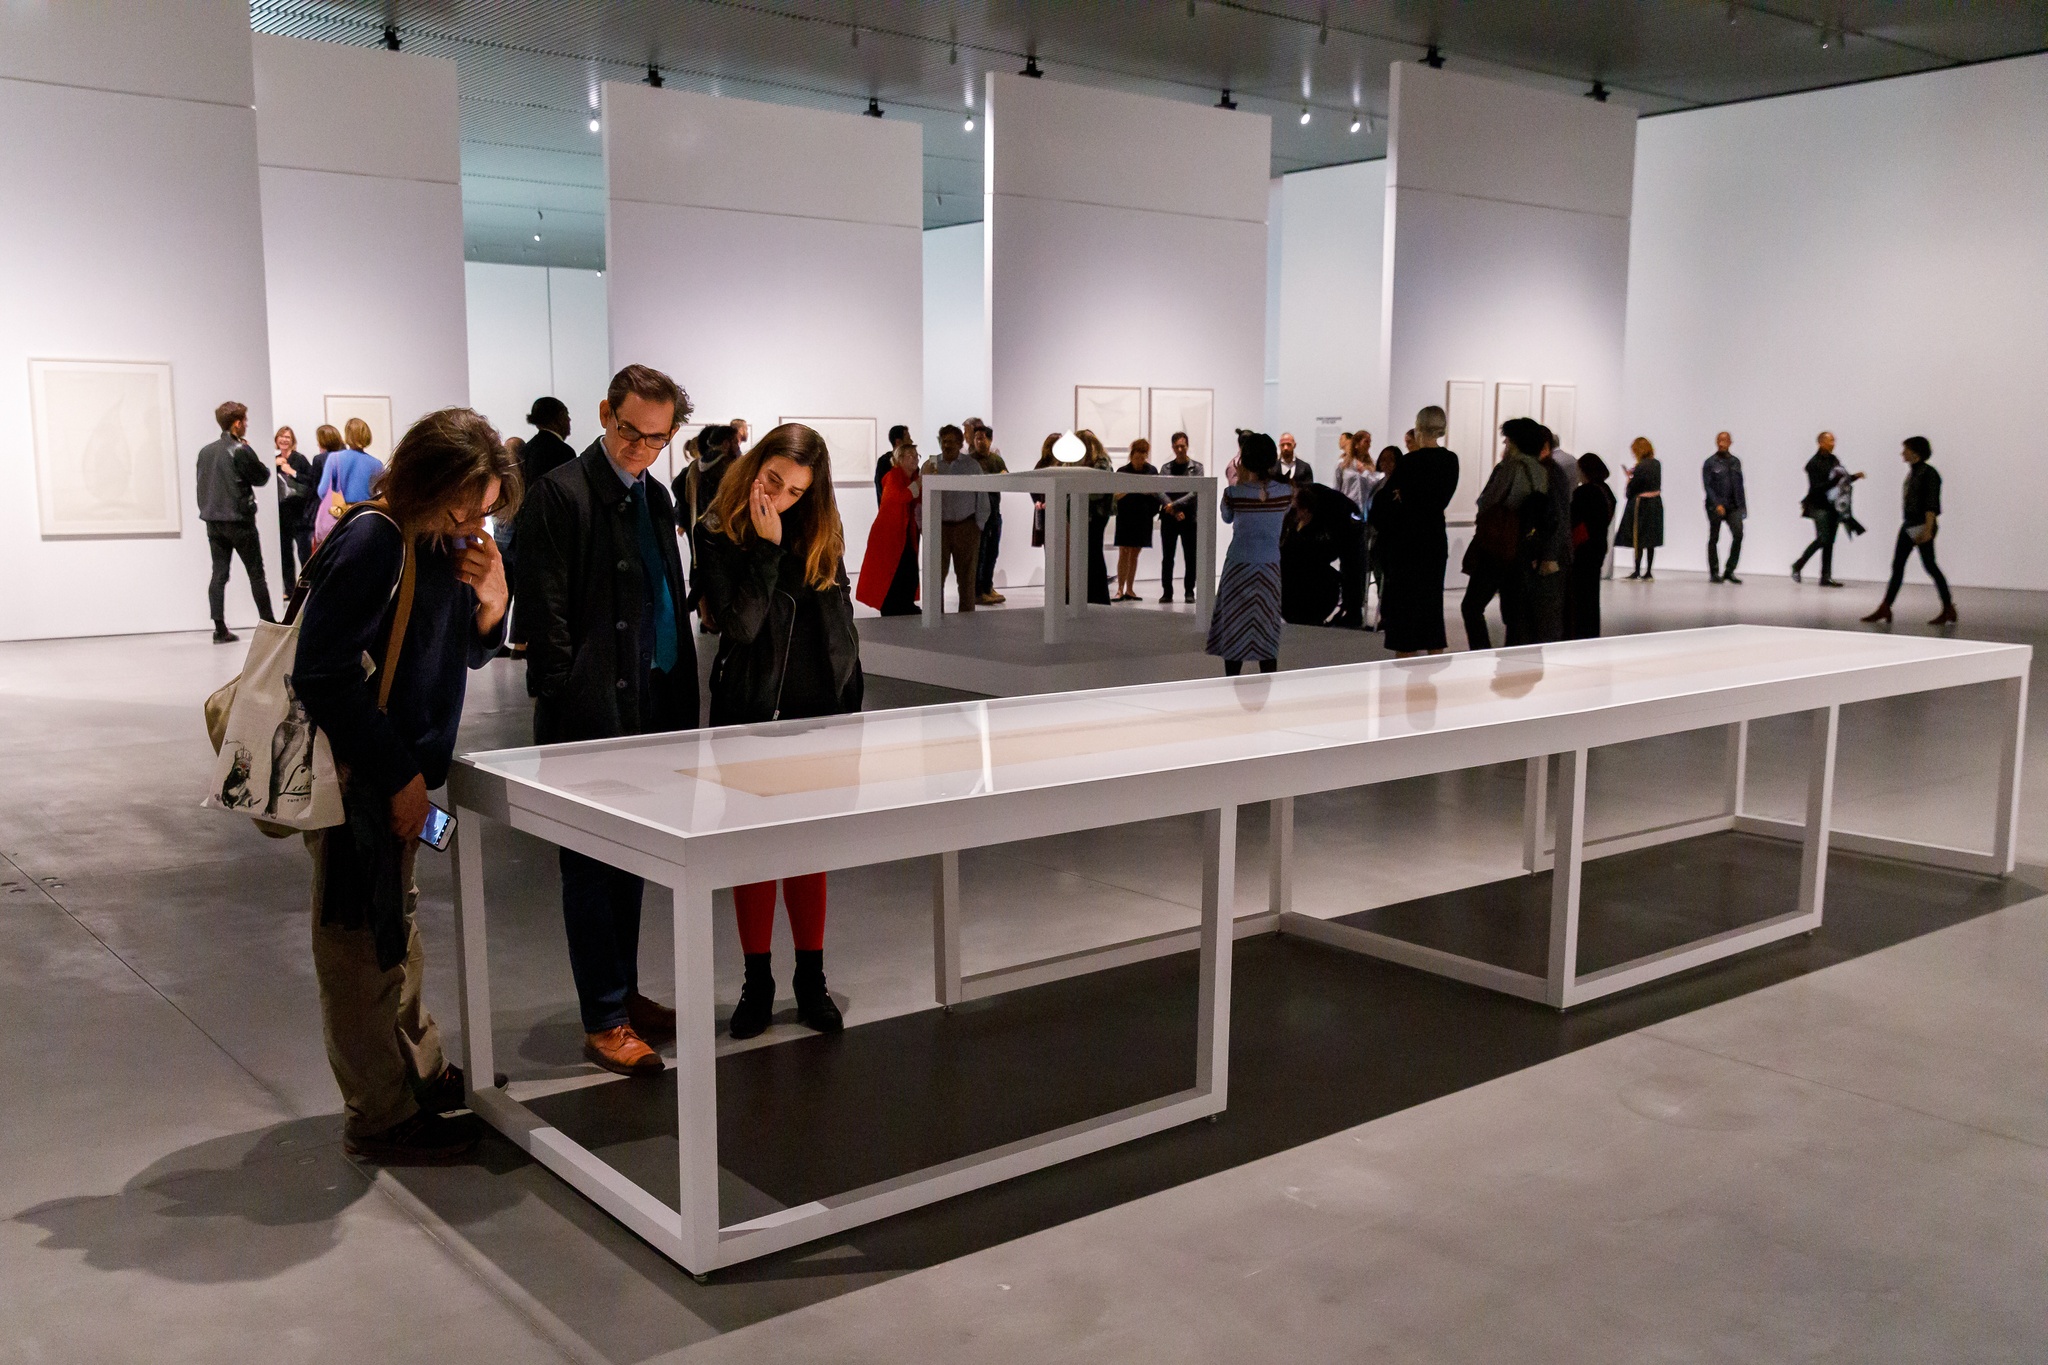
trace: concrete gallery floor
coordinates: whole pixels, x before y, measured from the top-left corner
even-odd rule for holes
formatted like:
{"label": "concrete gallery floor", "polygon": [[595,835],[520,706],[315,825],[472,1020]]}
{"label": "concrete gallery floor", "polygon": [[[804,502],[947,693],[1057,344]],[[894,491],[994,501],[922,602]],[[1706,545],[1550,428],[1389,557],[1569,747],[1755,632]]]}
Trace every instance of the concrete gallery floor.
{"label": "concrete gallery floor", "polygon": [[[501,1140],[461,1168],[377,1171],[344,1159],[309,964],[305,852],[197,805],[209,763],[198,703],[240,659],[197,635],[0,645],[0,1363],[59,1361],[1277,1360],[2048,1360],[2048,970],[2048,761],[2027,773],[2019,876],[2003,882],[1837,854],[1822,931],[1566,1015],[1285,938],[1239,944],[1230,1111],[1223,1116],[695,1282]],[[719,1063],[727,1210],[792,1202],[1186,1084],[1194,972],[1174,957],[936,1013],[931,1004],[928,869],[892,864],[833,875],[827,966],[851,1028],[825,1040],[784,1021]],[[1457,926],[1461,916],[1517,913],[1522,771],[1499,767],[1300,801],[1296,906],[1312,914]],[[968,971],[1195,923],[1197,825],[1134,812],[1126,828],[976,851],[963,857]],[[561,1082],[556,1122],[674,1179],[673,1092],[663,1082],[585,1085],[550,848],[497,829],[488,838],[499,1059],[520,1080]],[[1993,699],[1966,691],[1844,711],[1836,826],[1981,846],[1992,816]],[[1636,952],[1642,935],[1770,914],[1788,875],[1776,846],[1728,835],[1589,866],[1588,954]],[[1851,629],[1875,593],[1672,575],[1608,589],[1610,634],[1742,620]],[[1702,733],[1596,753],[1588,833],[1637,828],[1716,808],[1722,737]],[[1790,719],[1754,732],[1751,808],[1790,816],[1800,808],[1804,728]],[[528,719],[520,674],[502,661],[473,679],[464,747],[524,743]],[[2048,595],[1963,591],[1964,635],[2048,645]],[[429,857],[422,870],[431,1006],[454,1034],[450,868]],[[1264,810],[1241,820],[1240,909],[1264,903]],[[874,677],[870,706],[909,705],[955,694]],[[667,919],[647,916],[644,980],[663,982]],[[721,999],[737,996],[739,950],[720,916]],[[2045,706],[2035,705],[2030,752],[2044,755]]]}

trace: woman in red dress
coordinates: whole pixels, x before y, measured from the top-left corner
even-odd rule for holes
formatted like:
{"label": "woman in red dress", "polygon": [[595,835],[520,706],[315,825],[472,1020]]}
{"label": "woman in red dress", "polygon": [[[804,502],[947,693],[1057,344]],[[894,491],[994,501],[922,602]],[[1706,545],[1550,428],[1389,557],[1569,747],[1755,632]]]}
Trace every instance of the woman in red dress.
{"label": "woman in red dress", "polygon": [[921,488],[916,444],[906,439],[895,449],[893,461],[882,479],[879,511],[869,534],[855,593],[855,599],[878,610],[883,616],[910,615],[919,612],[919,520]]}

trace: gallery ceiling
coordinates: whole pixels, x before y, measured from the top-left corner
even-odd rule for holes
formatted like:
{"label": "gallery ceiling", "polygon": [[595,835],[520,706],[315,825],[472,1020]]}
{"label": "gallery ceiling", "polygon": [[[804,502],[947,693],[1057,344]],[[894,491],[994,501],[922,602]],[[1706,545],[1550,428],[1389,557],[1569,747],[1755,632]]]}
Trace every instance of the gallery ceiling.
{"label": "gallery ceiling", "polygon": [[452,58],[459,67],[466,244],[471,259],[597,268],[603,264],[603,175],[598,136],[589,127],[601,82],[644,80],[651,62],[669,87],[858,113],[875,99],[886,115],[924,124],[926,226],[981,218],[982,135],[963,126],[984,71],[1018,71],[1033,57],[1047,77],[1214,105],[1225,88],[1240,108],[1272,115],[1274,174],[1383,156],[1389,64],[1420,59],[1434,43],[1450,68],[1579,92],[1600,81],[1614,100],[1653,114],[2011,56],[2048,47],[2048,0],[1394,0],[1378,4],[1349,0],[991,0],[953,4],[892,0],[250,0],[255,31],[374,47],[392,25],[405,50]]}

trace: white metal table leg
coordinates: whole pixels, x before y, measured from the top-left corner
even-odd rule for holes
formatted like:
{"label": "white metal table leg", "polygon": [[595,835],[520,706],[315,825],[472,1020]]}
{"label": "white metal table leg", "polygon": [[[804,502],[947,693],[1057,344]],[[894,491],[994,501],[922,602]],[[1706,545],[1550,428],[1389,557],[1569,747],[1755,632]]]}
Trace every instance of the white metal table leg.
{"label": "white metal table leg", "polygon": [[491,1086],[495,1072],[489,964],[488,959],[483,861],[483,815],[458,805],[456,812],[456,873],[455,884],[456,972],[463,1036],[463,1065],[471,1089]]}
{"label": "white metal table leg", "polygon": [[1284,797],[1270,802],[1268,859],[1269,869],[1269,911],[1275,915],[1292,912],[1295,817],[1295,797]]}
{"label": "white metal table leg", "polygon": [[677,1029],[676,1051],[681,1239],[687,1268],[704,1273],[719,1264],[720,1225],[713,944],[713,892],[701,876],[682,871],[672,896],[675,990]]}
{"label": "white metal table leg", "polygon": [[1577,971],[1588,750],[1579,749],[1560,754],[1555,822],[1550,945],[1547,972],[1547,1003],[1562,1010],[1573,1002]]}
{"label": "white metal table leg", "polygon": [[1216,544],[1220,519],[1215,485],[1199,487],[1196,494],[1197,538],[1195,553],[1197,561],[1196,588],[1196,626],[1206,632],[1212,618],[1216,576]]}
{"label": "white metal table leg", "polygon": [[1994,813],[1992,860],[2003,876],[2015,871],[2021,770],[2025,734],[2028,680],[2023,674],[2001,684],[2002,695],[2011,700],[2014,712],[2012,727],[2004,732],[2000,753],[1998,798]]}
{"label": "white metal table leg", "polygon": [[964,1000],[961,968],[959,912],[960,893],[959,854],[948,850],[933,859],[933,913],[934,989],[936,1002],[948,1008]]}
{"label": "white metal table leg", "polygon": [[1550,773],[1550,755],[1537,755],[1526,760],[1525,769],[1523,864],[1526,872],[1533,875],[1551,865],[1551,858],[1545,844]]}
{"label": "white metal table leg", "polygon": [[1212,1097],[1219,1112],[1227,1102],[1233,945],[1237,806],[1230,805],[1204,813],[1204,855],[1199,960],[1200,975],[1196,1089]]}
{"label": "white metal table leg", "polygon": [[1802,849],[1798,911],[1820,920],[1824,902],[1839,716],[1839,706],[1830,706],[1814,713],[1805,826]]}
{"label": "white metal table leg", "polygon": [[1064,513],[1065,498],[1056,481],[1045,495],[1044,560],[1045,596],[1043,607],[1044,641],[1049,644],[1059,642],[1063,633],[1063,617],[1067,580],[1066,531]]}
{"label": "white metal table leg", "polygon": [[1738,821],[1742,816],[1746,785],[1747,757],[1749,734],[1749,722],[1745,720],[1736,723],[1728,729],[1725,808],[1728,816]]}
{"label": "white metal table leg", "polygon": [[921,606],[923,627],[935,628],[940,625],[943,611],[942,552],[943,527],[940,518],[940,493],[936,489],[924,487],[922,500],[923,522],[920,544],[922,601]]}
{"label": "white metal table leg", "polygon": [[1065,610],[1069,617],[1080,617],[1086,609],[1089,580],[1089,564],[1095,537],[1090,524],[1088,495],[1070,487],[1063,487],[1063,497],[1066,504],[1066,531],[1067,569],[1069,588]]}

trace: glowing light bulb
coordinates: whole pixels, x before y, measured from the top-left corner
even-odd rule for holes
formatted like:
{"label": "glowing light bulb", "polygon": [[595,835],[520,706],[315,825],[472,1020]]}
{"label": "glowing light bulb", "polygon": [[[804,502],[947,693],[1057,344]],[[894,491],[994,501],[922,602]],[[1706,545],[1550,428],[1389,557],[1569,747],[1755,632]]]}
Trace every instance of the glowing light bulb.
{"label": "glowing light bulb", "polygon": [[598,133],[601,128],[600,120],[596,118],[591,118],[588,123],[588,128],[591,133]]}
{"label": "glowing light bulb", "polygon": [[1304,126],[1308,125],[1311,121],[1311,111],[1305,107],[1301,113],[1299,120],[1300,124]]}

